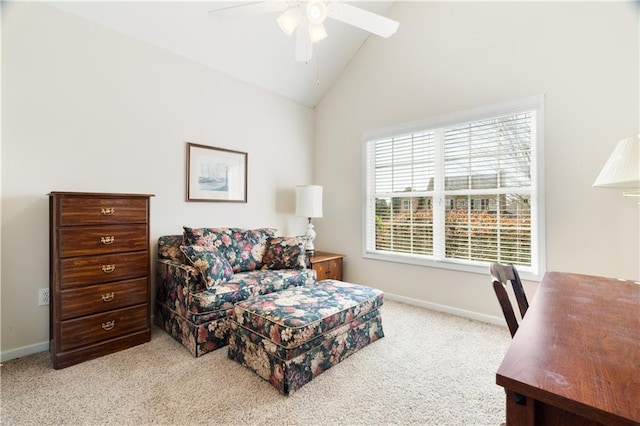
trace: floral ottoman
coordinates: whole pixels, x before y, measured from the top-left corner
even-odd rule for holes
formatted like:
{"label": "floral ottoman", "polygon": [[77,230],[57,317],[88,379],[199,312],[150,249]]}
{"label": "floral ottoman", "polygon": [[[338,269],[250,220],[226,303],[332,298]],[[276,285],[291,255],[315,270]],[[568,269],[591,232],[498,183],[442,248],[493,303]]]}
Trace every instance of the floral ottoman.
{"label": "floral ottoman", "polygon": [[370,343],[384,336],[379,308],[383,303],[383,292],[374,288],[333,280],[325,280],[306,287],[297,287],[248,299],[235,305],[229,340],[228,357],[255,371],[258,375],[268,381],[283,394],[287,395],[304,385],[318,375]]}

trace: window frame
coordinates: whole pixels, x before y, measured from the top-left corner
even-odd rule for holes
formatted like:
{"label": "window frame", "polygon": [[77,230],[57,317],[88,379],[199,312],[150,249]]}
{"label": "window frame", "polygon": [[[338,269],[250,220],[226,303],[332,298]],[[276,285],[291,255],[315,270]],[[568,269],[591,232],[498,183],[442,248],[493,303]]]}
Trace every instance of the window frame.
{"label": "window frame", "polygon": [[[376,140],[432,130],[438,131],[443,128],[468,122],[484,120],[499,116],[514,114],[526,111],[535,111],[532,142],[531,193],[531,267],[518,266],[521,277],[530,280],[540,280],[546,270],[545,217],[544,147],[544,95],[537,95],[453,113],[441,115],[417,121],[364,132],[362,148],[363,174],[362,201],[362,254],[364,258],[476,273],[487,274],[489,262],[449,259],[438,260],[422,255],[402,253],[383,253],[369,250],[367,246],[367,236],[370,232],[369,227],[375,226],[375,221],[367,223],[368,186],[372,177],[368,175],[367,156],[367,143]],[[445,208],[443,203],[442,214],[444,214]]]}

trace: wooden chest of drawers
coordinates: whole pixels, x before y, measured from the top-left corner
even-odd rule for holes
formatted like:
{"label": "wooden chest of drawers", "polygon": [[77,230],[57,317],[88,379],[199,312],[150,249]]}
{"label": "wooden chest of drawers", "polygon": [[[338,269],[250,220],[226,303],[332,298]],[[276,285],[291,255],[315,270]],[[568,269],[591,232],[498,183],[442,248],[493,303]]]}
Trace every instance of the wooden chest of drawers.
{"label": "wooden chest of drawers", "polygon": [[61,192],[51,192],[50,197],[50,319],[51,351],[54,368],[58,369],[130,347],[150,340],[150,289],[149,200],[152,195]]}

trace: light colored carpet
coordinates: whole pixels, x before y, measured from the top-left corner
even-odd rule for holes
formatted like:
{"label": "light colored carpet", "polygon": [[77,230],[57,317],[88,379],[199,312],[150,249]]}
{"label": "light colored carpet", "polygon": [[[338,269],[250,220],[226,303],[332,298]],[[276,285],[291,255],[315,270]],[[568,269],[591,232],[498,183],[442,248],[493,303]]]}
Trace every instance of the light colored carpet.
{"label": "light colored carpet", "polygon": [[386,337],[366,347],[319,376],[288,397],[280,395],[271,385],[240,365],[226,357],[226,347],[196,359],[163,331],[154,326],[151,342],[120,352],[60,370],[52,370],[49,354],[45,352],[6,362],[1,368],[0,422],[7,425],[37,424],[130,425],[158,424],[337,425],[419,424],[424,425],[498,425],[505,420],[504,390],[495,384],[495,373],[510,342],[508,329],[390,301],[386,301],[381,311]]}

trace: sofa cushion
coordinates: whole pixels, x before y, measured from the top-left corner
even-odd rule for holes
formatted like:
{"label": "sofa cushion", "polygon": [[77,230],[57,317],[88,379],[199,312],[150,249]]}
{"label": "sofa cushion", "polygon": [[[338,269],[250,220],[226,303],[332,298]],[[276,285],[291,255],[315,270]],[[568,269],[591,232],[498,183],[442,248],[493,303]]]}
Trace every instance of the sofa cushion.
{"label": "sofa cushion", "polygon": [[307,240],[307,236],[295,236],[293,237],[271,237],[267,239],[267,246],[263,260],[263,269],[270,269],[274,270],[283,269],[306,269],[306,256],[305,249]]}
{"label": "sofa cushion", "polygon": [[383,303],[384,293],[379,289],[333,280],[318,281],[316,286],[290,288],[283,291],[267,294],[237,303],[234,308],[234,320],[241,326],[271,340],[276,344],[289,349],[297,347],[335,328],[367,313],[378,309]]}
{"label": "sofa cushion", "polygon": [[211,246],[199,246],[195,245],[187,246],[181,245],[180,249],[191,264],[199,270],[206,288],[210,289],[221,283],[228,281],[233,275],[232,268],[226,258],[219,254],[218,250]]}
{"label": "sofa cushion", "polygon": [[184,245],[194,245],[211,246],[217,248],[222,255],[228,260],[234,272],[243,272],[255,270],[261,268],[263,264],[263,258],[266,248],[267,238],[274,236],[276,229],[268,228],[264,228],[248,230],[239,228],[192,228],[184,226]]}
{"label": "sofa cushion", "polygon": [[248,298],[286,289],[290,287],[310,285],[316,281],[317,274],[313,269],[291,270],[261,270],[237,273],[230,280],[205,291],[189,294],[188,310],[193,314],[209,314],[215,311],[232,309],[235,303],[242,301]]}

